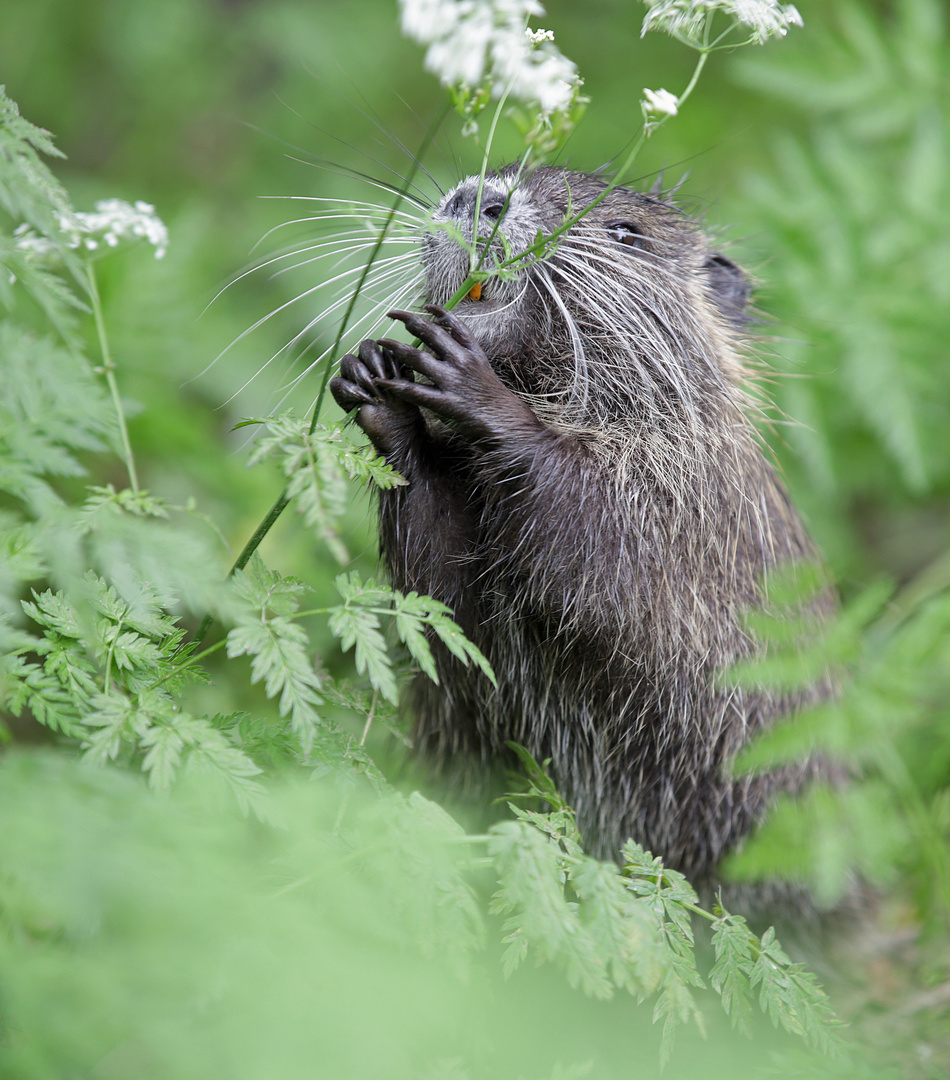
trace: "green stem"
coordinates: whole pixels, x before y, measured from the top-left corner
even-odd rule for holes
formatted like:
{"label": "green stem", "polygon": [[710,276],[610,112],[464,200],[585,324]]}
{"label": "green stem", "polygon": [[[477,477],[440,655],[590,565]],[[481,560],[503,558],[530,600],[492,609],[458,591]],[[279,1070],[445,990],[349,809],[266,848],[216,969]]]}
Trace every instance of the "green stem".
{"label": "green stem", "polygon": [[160,686],[170,678],[181,673],[194,666],[207,656],[225,646],[227,639],[223,637],[221,640],[199,652],[189,655],[186,660],[176,666],[155,682],[148,689],[153,690]]}
{"label": "green stem", "polygon": [[[290,501],[286,486],[243,549],[228,573],[229,579],[236,572],[243,569]],[[206,614],[194,638],[195,644],[199,644],[203,640],[214,620],[212,615]]]}
{"label": "green stem", "polygon": [[115,375],[115,365],[111,355],[106,332],[101,303],[93,265],[87,262],[88,289],[92,305],[102,359],[101,369],[106,379],[116,412],[123,451],[123,456],[129,477],[130,486],[135,495],[139,494],[138,478],[122,404]]}
{"label": "green stem", "polygon": [[[417,154],[413,156],[411,166],[366,263],[342,318],[339,329],[327,359],[311,416],[309,432],[313,433],[321,413],[329,380],[340,346],[356,304],[371,268],[377,258],[398,210],[406,195],[421,164],[421,160],[442,124],[449,108],[447,104],[439,117],[426,133]],[[290,501],[286,486],[229,570],[229,578],[238,570],[243,569]],[[200,644],[213,622],[211,614],[205,616],[194,640]]]}
{"label": "green stem", "polygon": [[108,694],[111,681],[111,673],[116,640],[123,624],[120,620],[115,628],[115,633],[108,649],[107,658],[103,682],[103,693]]}
{"label": "green stem", "polygon": [[[390,607],[386,608],[364,605],[358,605],[360,611],[381,616],[392,616],[398,614],[397,609]],[[337,608],[335,607],[326,607],[328,608],[309,609],[302,611],[298,611],[293,614],[294,619],[319,615],[328,615]],[[425,622],[430,616],[414,616]],[[349,603],[345,603],[344,607],[349,608]]]}
{"label": "green stem", "polygon": [[371,705],[367,715],[366,721],[359,743],[361,747],[365,746],[372,723],[374,719],[378,701],[379,693],[378,688],[374,692]]}
{"label": "green stem", "polygon": [[490,154],[501,113],[510,92],[510,85],[505,90],[500,99],[493,115],[485,145],[479,176],[473,219],[472,247],[470,253],[470,274],[479,271],[487,255],[491,241],[497,232],[500,225],[501,217],[496,221],[491,235],[482,247],[480,255],[477,237],[484,183],[488,171]]}
{"label": "green stem", "polygon": [[697,83],[708,58],[708,51],[702,51],[696,65],[689,83],[679,98],[679,107],[685,102],[691,94]]}
{"label": "green stem", "polygon": [[428,129],[417,154],[412,157],[411,166],[397,195],[363,269],[342,318],[339,329],[326,361],[320,385],[311,416],[310,433],[314,431],[320,415],[328,384],[342,340],[348,327],[349,322],[368,275],[384,243],[397,213],[420,167],[422,158],[443,122],[451,106],[447,103],[435,123]]}

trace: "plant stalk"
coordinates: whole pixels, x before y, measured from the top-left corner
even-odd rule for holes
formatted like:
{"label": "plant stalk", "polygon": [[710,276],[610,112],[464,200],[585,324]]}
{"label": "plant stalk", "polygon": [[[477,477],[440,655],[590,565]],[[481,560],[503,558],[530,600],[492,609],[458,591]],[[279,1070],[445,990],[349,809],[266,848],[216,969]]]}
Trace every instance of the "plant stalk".
{"label": "plant stalk", "polygon": [[100,369],[105,376],[116,412],[122,448],[122,455],[128,473],[130,486],[135,495],[139,495],[139,487],[136,469],[123,408],[115,374],[115,364],[111,355],[94,268],[90,261],[87,266],[88,290],[92,305],[101,355],[103,361]]}
{"label": "plant stalk", "polygon": [[[338,332],[328,355],[311,416],[309,431],[313,432],[320,416],[328,384],[341,343],[367,277],[384,243],[399,207],[404,199],[420,166],[422,158],[443,122],[450,106],[446,105],[434,124],[428,129],[417,154],[413,157],[403,184],[393,203],[388,216],[372,249],[341,320]],[[229,578],[238,570],[243,569],[290,501],[286,486],[235,561],[229,572]],[[209,613],[204,618],[195,636],[195,642],[200,644],[214,621]]]}

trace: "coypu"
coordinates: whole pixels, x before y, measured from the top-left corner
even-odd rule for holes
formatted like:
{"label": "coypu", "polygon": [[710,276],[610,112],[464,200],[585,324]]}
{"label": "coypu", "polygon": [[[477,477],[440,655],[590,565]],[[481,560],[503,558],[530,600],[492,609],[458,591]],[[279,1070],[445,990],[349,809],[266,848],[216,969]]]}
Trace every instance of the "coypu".
{"label": "coypu", "polygon": [[[762,603],[762,577],[772,566],[814,559],[814,548],[747,416],[753,407],[741,354],[750,284],[737,265],[714,251],[698,226],[662,197],[616,187],[560,237],[554,252],[506,277],[490,277],[450,314],[441,307],[466,279],[470,258],[444,222],[472,240],[478,178],[467,178],[441,201],[421,245],[431,316],[392,312],[427,348],[371,339],[343,359],[331,392],[409,485],[380,492],[381,548],[396,588],[430,594],[451,606],[457,621],[493,664],[499,686],[438,650],[439,686],[420,674],[412,687],[418,751],[446,768],[473,773],[506,754],[507,739],[521,744],[548,767],[592,854],[615,859],[629,836],[701,885],[715,880],[715,865],[753,828],[776,791],[795,791],[820,768],[813,760],[753,777],[729,778],[723,767],[756,731],[824,693],[821,687],[795,695],[726,685],[716,672],[757,650],[741,623],[744,610]],[[502,233],[509,253],[522,251],[605,191],[605,180],[547,166],[521,178],[511,166],[483,180],[478,237]],[[504,259],[498,235],[489,244]]]}

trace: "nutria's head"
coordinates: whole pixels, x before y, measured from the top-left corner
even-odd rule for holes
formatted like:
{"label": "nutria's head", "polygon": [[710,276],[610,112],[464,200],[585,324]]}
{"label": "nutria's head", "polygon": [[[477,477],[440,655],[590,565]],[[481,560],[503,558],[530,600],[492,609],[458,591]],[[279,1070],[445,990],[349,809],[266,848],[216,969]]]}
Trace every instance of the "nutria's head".
{"label": "nutria's head", "polygon": [[[618,186],[564,233],[543,260],[528,256],[491,278],[455,308],[488,353],[520,388],[557,406],[570,420],[609,421],[645,405],[694,409],[705,397],[739,381],[733,345],[751,288],[741,270],[713,250],[700,228],[667,201]],[[483,180],[477,231],[474,220],[479,178],[468,177],[447,194],[432,214],[433,228],[423,237],[423,257],[429,302],[444,303],[461,287],[470,270],[470,255],[457,238],[490,240],[483,266],[488,270],[530,248],[540,234],[548,236],[602,194],[608,185],[602,178],[546,167],[519,179],[517,166],[510,166]]]}

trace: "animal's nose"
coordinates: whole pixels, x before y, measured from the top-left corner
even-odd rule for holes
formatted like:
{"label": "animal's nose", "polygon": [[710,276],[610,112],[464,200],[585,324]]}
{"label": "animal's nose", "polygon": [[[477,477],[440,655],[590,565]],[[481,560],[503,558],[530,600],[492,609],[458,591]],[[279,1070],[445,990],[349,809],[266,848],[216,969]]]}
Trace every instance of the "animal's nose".
{"label": "animal's nose", "polygon": [[467,189],[461,188],[455,192],[449,201],[445,209],[448,216],[454,218],[461,217],[466,210],[470,209],[469,203],[473,208],[474,202],[474,194]]}
{"label": "animal's nose", "polygon": [[[461,187],[451,196],[445,206],[444,211],[448,218],[458,221],[467,221],[471,219],[474,213],[477,192],[477,188],[471,187]],[[481,215],[493,221],[497,220],[501,217],[505,204],[505,199],[498,193],[483,190],[480,211]]]}

